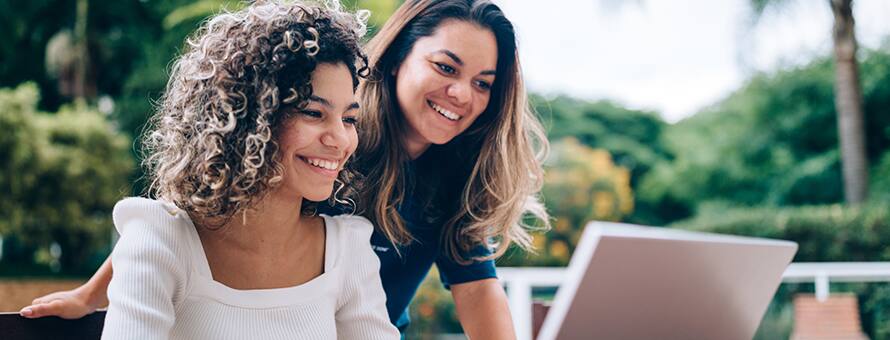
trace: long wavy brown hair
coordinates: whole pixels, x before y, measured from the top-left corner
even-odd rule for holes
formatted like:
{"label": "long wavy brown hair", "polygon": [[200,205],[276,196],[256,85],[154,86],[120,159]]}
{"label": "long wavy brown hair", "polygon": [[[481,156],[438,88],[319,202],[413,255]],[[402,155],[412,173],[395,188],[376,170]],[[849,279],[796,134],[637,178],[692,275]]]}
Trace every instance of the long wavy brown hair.
{"label": "long wavy brown hair", "polygon": [[[402,138],[405,134],[405,120],[396,99],[394,70],[398,68],[418,39],[432,35],[444,20],[463,20],[491,30],[495,35],[498,50],[497,73],[488,106],[468,130],[444,146],[434,147],[444,159],[459,163],[455,168],[458,176],[445,185],[457,187],[451,194],[440,190],[441,198],[437,202],[444,211],[443,241],[452,258],[461,263],[499,257],[514,243],[525,248],[531,248],[531,237],[526,230],[532,227],[549,228],[549,216],[537,196],[543,183],[542,163],[548,148],[548,142],[538,118],[530,108],[523,83],[513,26],[498,7],[487,0],[409,0],[396,11],[366,47],[370,60],[371,76],[358,87],[362,105],[367,110],[360,132],[360,144],[356,153],[359,163],[366,167],[359,202],[362,211],[393,243],[406,244],[414,240],[397,210],[405,199],[408,182],[405,166],[409,160]],[[485,244],[495,250],[488,256],[465,256],[471,249]]]}
{"label": "long wavy brown hair", "polygon": [[[144,136],[144,165],[150,181],[149,195],[174,203],[207,226],[214,227],[224,225],[236,212],[243,212],[281,182],[283,171],[280,161],[278,131],[294,113],[305,107],[312,92],[311,77],[316,65],[322,63],[343,63],[350,69],[355,89],[360,75],[366,72],[367,60],[361,52],[359,40],[365,32],[366,13],[350,14],[339,10],[339,2],[309,3],[290,1],[258,1],[239,12],[219,14],[206,21],[188,41],[185,51],[174,63],[166,90]],[[331,199],[348,197],[352,172],[343,170]],[[302,211],[310,211],[313,203],[304,200]]]}

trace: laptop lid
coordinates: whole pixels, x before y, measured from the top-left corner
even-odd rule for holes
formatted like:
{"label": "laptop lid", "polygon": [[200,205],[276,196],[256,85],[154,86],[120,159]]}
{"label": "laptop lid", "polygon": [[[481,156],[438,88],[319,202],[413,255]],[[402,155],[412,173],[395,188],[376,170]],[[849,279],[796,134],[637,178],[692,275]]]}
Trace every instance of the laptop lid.
{"label": "laptop lid", "polygon": [[586,227],[572,257],[563,282],[557,293],[539,334],[538,340],[600,339],[751,339],[781,281],[781,276],[798,249],[795,242],[704,233],[681,230],[592,221]]}

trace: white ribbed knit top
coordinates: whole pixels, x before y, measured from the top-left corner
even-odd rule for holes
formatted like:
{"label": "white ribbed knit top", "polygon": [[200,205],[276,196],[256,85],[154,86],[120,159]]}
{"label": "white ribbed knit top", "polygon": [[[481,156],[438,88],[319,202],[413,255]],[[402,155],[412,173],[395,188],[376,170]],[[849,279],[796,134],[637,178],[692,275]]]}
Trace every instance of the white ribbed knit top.
{"label": "white ribbed knit top", "polygon": [[399,332],[389,321],[385,307],[385,296],[379,277],[379,259],[372,251],[369,241],[373,228],[368,220],[354,216],[324,217],[326,231],[324,273],[308,282],[292,287],[273,289],[237,290],[214,281],[197,232],[187,213],[171,204],[143,198],[129,198],[116,203],[113,214],[114,223],[121,236],[112,254],[113,277],[108,290],[109,303],[102,338],[109,339],[399,339]]}

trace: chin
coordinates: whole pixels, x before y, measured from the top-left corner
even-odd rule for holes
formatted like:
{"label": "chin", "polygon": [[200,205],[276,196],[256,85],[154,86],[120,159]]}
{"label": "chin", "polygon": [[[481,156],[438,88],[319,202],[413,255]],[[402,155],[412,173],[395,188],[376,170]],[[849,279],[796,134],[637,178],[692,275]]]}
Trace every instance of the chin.
{"label": "chin", "polygon": [[328,192],[320,193],[322,192],[316,193],[311,193],[304,196],[304,199],[311,200],[309,201],[319,202],[324,201],[331,197],[332,193],[331,191],[326,191]]}
{"label": "chin", "polygon": [[439,145],[443,145],[448,143],[453,140],[456,136],[457,135],[440,135],[436,136],[431,136],[427,138],[425,138],[433,144]]}

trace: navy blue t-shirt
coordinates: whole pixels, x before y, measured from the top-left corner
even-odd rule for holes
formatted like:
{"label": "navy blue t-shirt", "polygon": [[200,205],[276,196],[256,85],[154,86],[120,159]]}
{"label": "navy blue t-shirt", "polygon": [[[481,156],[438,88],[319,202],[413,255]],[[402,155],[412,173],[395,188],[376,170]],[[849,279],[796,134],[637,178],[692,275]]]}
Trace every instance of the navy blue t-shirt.
{"label": "navy blue t-shirt", "polygon": [[[384,234],[375,229],[371,239],[371,246],[380,259],[380,276],[387,299],[386,305],[390,320],[403,334],[410,322],[408,308],[417,290],[434,263],[437,265],[442,283],[447,289],[452,285],[497,277],[494,260],[476,261],[467,265],[456,263],[442,247],[441,236],[442,223],[435,218],[428,215],[418,203],[423,201],[411,185],[407,191],[403,202],[398,211],[414,240],[411,244],[399,247],[398,253],[393,248],[393,243],[388,240]],[[489,255],[490,251],[485,246],[479,246],[467,255],[471,257]],[[325,208],[322,203],[319,212],[327,214],[336,214],[342,212],[335,208]],[[410,162],[406,170],[410,173],[415,171],[415,162]]]}
{"label": "navy blue t-shirt", "polygon": [[[404,332],[410,322],[408,308],[417,290],[434,263],[437,265],[442,283],[449,289],[450,285],[497,277],[494,262],[491,260],[464,265],[457,263],[442,249],[441,236],[441,225],[428,219],[412,204],[412,200],[406,199],[399,212],[415,240],[410,244],[399,248],[400,254],[396,253],[390,241],[381,233],[375,231],[371,238],[371,244],[381,263],[380,274],[383,287],[387,297],[387,308],[391,322]],[[472,256],[486,255],[490,252],[483,247],[478,247]]]}

